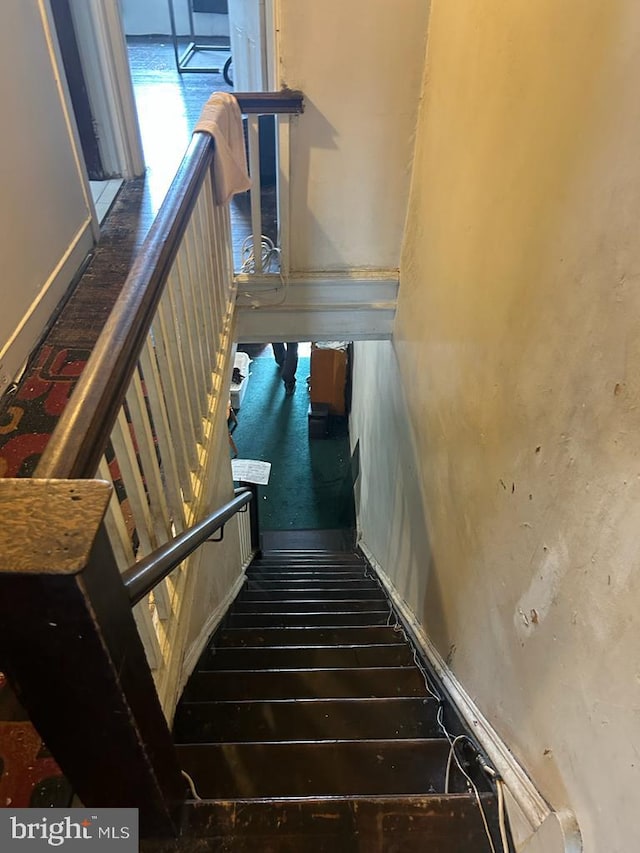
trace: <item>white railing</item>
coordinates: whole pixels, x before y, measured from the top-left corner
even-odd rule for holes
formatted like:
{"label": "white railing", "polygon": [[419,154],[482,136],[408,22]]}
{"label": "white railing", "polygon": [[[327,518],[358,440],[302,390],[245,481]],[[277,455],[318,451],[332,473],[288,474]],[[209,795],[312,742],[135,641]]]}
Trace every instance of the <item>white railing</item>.
{"label": "white railing", "polygon": [[[290,150],[291,118],[303,110],[302,93],[285,91],[280,93],[236,95],[247,124],[247,139],[249,168],[252,184],[250,192],[250,216],[248,225],[241,226],[246,250],[241,252],[236,271],[241,276],[274,276],[283,280],[289,273],[290,173]],[[261,149],[273,152],[274,160],[272,167],[275,174],[275,195],[263,193],[261,173]],[[263,233],[264,222],[268,219],[276,222],[276,232],[273,239]],[[260,118],[270,115],[274,121],[261,127]],[[264,133],[274,134],[274,139],[264,140]]]}
{"label": "white railing", "polygon": [[[114,493],[104,522],[121,572],[199,520],[208,509],[208,483],[215,433],[226,413],[224,384],[231,348],[231,330],[235,293],[229,261],[230,230],[228,208],[214,206],[210,171],[202,186],[172,266],[148,335],[110,439],[110,448],[100,462],[99,476],[114,483]],[[169,700],[179,661],[172,656],[182,651],[176,641],[186,595],[188,572],[192,554],[133,609],[161,700]]]}
{"label": "white railing", "polygon": [[[139,806],[142,830],[148,834],[176,832],[175,811],[185,790],[168,727],[187,670],[242,583],[242,569],[250,561],[257,538],[250,512],[236,513],[248,500],[246,493],[234,499],[227,422],[236,296],[228,208],[215,206],[212,176],[214,145],[208,136],[196,134],[110,315],[30,481],[6,482],[10,490],[21,483],[19,512],[13,504],[5,514],[6,539],[13,545],[2,580],[3,621],[3,663],[20,690],[22,701],[80,799],[88,805],[104,802]],[[165,556],[195,530],[217,529],[220,508],[226,520],[225,537],[215,545],[179,550],[178,567],[172,558],[159,568],[157,546]],[[242,110],[249,113],[297,112],[288,95],[258,96],[261,108]],[[152,584],[143,583],[134,596],[129,579],[152,566],[159,571]],[[282,108],[263,109],[264,98],[286,102]],[[206,565],[202,550],[215,554],[215,565]],[[50,685],[55,685],[56,701],[52,709]],[[36,518],[37,544],[29,522]],[[112,494],[96,476],[113,484]]]}
{"label": "white railing", "polygon": [[[168,197],[132,271],[91,359],[104,362],[92,372],[90,360],[77,388],[79,397],[78,418],[83,421],[96,387],[96,406],[105,408],[105,418],[114,423],[108,433],[99,423],[93,429],[105,437],[93,440],[105,449],[100,458],[90,448],[81,463],[75,458],[73,448],[62,451],[62,458],[51,458],[49,447],[43,456],[37,476],[77,476],[100,477],[114,485],[104,524],[118,568],[123,572],[232,497],[227,418],[233,347],[233,324],[236,290],[233,276],[229,208],[214,204],[212,145],[207,136],[194,141],[175,180],[180,188],[193,172],[189,186]],[[187,639],[189,615],[185,610],[194,594],[195,573],[188,568],[202,556],[195,551],[134,608],[134,615],[163,708],[168,718],[173,713]],[[146,313],[147,317],[131,352],[135,361],[123,392],[116,398],[109,390],[121,381],[114,377],[110,351],[122,341],[132,317]],[[229,523],[215,556],[231,548],[239,572],[252,559],[251,538],[247,532],[248,514],[241,514]],[[144,291],[157,291],[146,312]],[[85,380],[94,382],[86,393],[81,386]],[[167,246],[172,227],[176,245]],[[62,425],[62,433],[71,434],[73,428]]]}
{"label": "white railing", "polygon": [[[216,205],[213,178],[214,145],[208,136],[196,133],[115,306],[39,464],[35,475],[42,479],[103,478],[114,485],[104,524],[117,567],[123,572],[230,499],[232,492],[227,421],[237,285],[234,275],[229,207]],[[186,656],[193,658],[194,649],[191,610],[206,582],[198,577],[202,548],[192,554],[135,606],[134,614],[163,710],[171,718]],[[259,115],[275,115],[277,145],[278,277],[287,269],[289,172],[289,116],[303,110],[301,93],[284,92],[237,96],[248,123],[248,142],[253,184],[251,192],[251,226],[254,242],[262,242]],[[248,513],[239,514],[227,525],[223,542],[215,546],[221,564],[237,566],[221,583],[223,587],[216,591],[221,606],[234,589],[253,552]],[[195,626],[195,633],[213,628],[207,617]],[[259,256],[253,273],[268,273]]]}

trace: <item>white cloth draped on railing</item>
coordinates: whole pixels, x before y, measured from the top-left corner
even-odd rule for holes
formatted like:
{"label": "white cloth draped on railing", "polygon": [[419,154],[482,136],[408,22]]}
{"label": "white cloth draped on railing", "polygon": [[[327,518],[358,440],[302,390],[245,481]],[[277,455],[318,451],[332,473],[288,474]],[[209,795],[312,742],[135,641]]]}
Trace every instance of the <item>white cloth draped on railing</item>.
{"label": "white cloth draped on railing", "polygon": [[233,195],[248,190],[252,184],[248,172],[241,113],[237,100],[233,95],[225,92],[214,92],[203,107],[200,117],[194,129],[194,133],[208,133],[215,140],[216,152],[214,165],[216,204],[221,205],[226,204]]}

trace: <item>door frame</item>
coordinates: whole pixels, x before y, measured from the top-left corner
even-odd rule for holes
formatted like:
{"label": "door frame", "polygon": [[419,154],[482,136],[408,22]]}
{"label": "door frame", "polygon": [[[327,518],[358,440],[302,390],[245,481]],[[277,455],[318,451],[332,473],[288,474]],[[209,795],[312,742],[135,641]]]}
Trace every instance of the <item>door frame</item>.
{"label": "door frame", "polygon": [[279,52],[279,41],[278,41],[280,29],[279,20],[279,0],[265,0],[264,7],[264,17],[266,64],[267,86],[267,91],[279,91],[280,87],[280,76],[279,74],[280,64],[278,60]]}
{"label": "door frame", "polygon": [[98,140],[78,47],[75,29],[68,0],[50,0],[51,11],[53,16],[58,43],[67,80],[68,88],[88,175],[91,180],[102,180],[104,176]]}
{"label": "door frame", "polygon": [[145,169],[144,158],[124,32],[118,0],[69,0],[87,89],[95,123],[103,168],[106,176],[130,179],[142,175]]}

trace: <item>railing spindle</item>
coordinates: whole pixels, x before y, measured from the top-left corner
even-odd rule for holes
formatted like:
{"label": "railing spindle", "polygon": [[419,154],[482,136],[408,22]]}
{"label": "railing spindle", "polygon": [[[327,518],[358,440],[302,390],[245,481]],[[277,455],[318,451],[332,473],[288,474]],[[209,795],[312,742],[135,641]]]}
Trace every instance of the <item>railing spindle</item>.
{"label": "railing spindle", "polygon": [[259,145],[259,117],[251,114],[248,118],[249,167],[252,185],[250,190],[251,208],[251,225],[253,245],[254,271],[257,274],[262,272],[262,229],[261,196],[260,160]]}
{"label": "railing spindle", "polygon": [[280,115],[276,117],[277,150],[277,209],[278,231],[278,243],[280,250],[280,271],[283,277],[288,276],[290,267],[290,247],[289,243],[290,225],[290,182],[291,178],[290,171],[291,167],[290,148],[290,132],[291,124],[289,115]]}
{"label": "railing spindle", "polygon": [[149,416],[140,372],[138,369],[134,374],[126,399],[128,409],[144,476],[144,482],[157,541],[162,542],[171,537],[171,521],[157,451],[155,444],[152,425]]}
{"label": "railing spindle", "polygon": [[182,493],[175,448],[171,436],[165,399],[152,340],[150,335],[140,356],[140,362],[145,379],[146,397],[153,420],[155,434],[162,462],[162,473],[164,489],[166,494],[173,526],[177,532],[181,532],[185,525],[185,502],[191,501],[191,493]]}
{"label": "railing spindle", "polygon": [[157,313],[157,327],[154,323],[154,331],[158,328],[158,335],[154,334],[160,370],[169,413],[169,422],[177,444],[176,450],[183,462],[181,469],[183,491],[192,490],[191,481],[191,472],[197,467],[197,449],[195,445],[195,430],[189,406],[183,405],[186,378],[181,369],[179,354],[176,350],[176,343],[172,328],[173,323],[168,306],[161,301]]}

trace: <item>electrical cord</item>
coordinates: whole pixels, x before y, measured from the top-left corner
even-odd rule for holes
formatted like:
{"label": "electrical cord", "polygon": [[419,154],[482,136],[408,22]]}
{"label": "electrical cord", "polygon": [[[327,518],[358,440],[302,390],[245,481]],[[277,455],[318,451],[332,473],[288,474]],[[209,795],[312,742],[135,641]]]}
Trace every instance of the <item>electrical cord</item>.
{"label": "electrical cord", "polygon": [[191,776],[185,771],[181,769],[181,775],[186,779],[190,789],[193,799],[197,801],[201,801],[202,799],[198,793],[194,782]]}
{"label": "electrical cord", "polygon": [[[251,300],[251,308],[270,307],[280,305],[285,301],[287,292],[288,282],[282,272],[281,264],[278,262],[278,268],[274,271],[274,266],[280,258],[280,249],[266,235],[261,235],[260,244],[261,272],[269,274],[277,271],[280,281],[280,285],[275,287],[261,290],[259,294],[254,294],[247,290],[241,290],[238,295]],[[252,234],[244,239],[241,249],[241,274],[256,274],[255,254]],[[260,299],[266,293],[279,291],[281,295],[277,300],[261,303]]]}
{"label": "electrical cord", "polygon": [[[405,641],[413,651],[413,659],[416,666],[422,675],[428,694],[438,702],[438,710],[436,716],[437,723],[450,745],[445,774],[444,794],[448,791],[451,762],[453,758],[459,770],[466,780],[470,790],[473,791],[483,825],[492,853],[497,853],[489,828],[487,818],[482,804],[477,786],[463,767],[455,751],[455,745],[462,740],[468,741],[477,753],[481,752],[477,744],[468,735],[464,734],[453,737],[446,727],[443,719],[444,709],[443,699],[432,685],[428,673],[418,657],[416,648],[409,638],[393,604],[389,601],[389,615],[387,619],[387,625],[402,635]],[[507,837],[503,789],[499,786],[503,784],[496,771],[483,761],[480,765],[495,780],[498,793],[498,812],[501,842],[503,849],[503,853],[509,853],[510,849]],[[375,575],[370,577],[377,582],[378,586],[383,589],[380,579]]]}
{"label": "electrical cord", "polygon": [[[280,251],[269,237],[261,234],[260,246],[261,272],[271,272],[274,262],[280,255]],[[241,249],[241,267],[240,272],[246,274],[252,274],[256,272],[255,268],[256,264],[255,251],[253,241],[253,236],[249,235],[243,242]]]}
{"label": "electrical cord", "polygon": [[[466,780],[469,789],[473,791],[490,847],[492,853],[497,853],[489,828],[487,819],[477,786],[462,765],[455,750],[456,745],[462,741],[466,741],[480,754],[480,749],[473,739],[464,733],[453,737],[445,726],[443,718],[444,708],[443,699],[431,684],[428,674],[417,655],[417,650],[409,639],[396,611],[393,604],[389,601],[389,615],[387,619],[388,627],[394,620],[393,629],[402,635],[405,641],[412,650],[414,663],[422,675],[428,694],[439,703],[436,720],[450,746],[445,772],[444,794],[448,793],[452,760],[454,760],[458,769]],[[497,793],[500,837],[503,853],[509,853],[510,849],[507,834],[506,826],[503,781],[494,769],[478,756],[478,764],[495,782]],[[181,774],[187,781],[194,801],[202,801],[192,777],[182,769]],[[379,577],[369,573],[365,564],[364,577],[374,581],[382,588]]]}
{"label": "electrical cord", "polygon": [[495,779],[498,795],[498,810],[500,834],[501,840],[505,853],[509,853],[509,844],[507,834],[505,814],[504,783],[502,779],[498,777]]}

